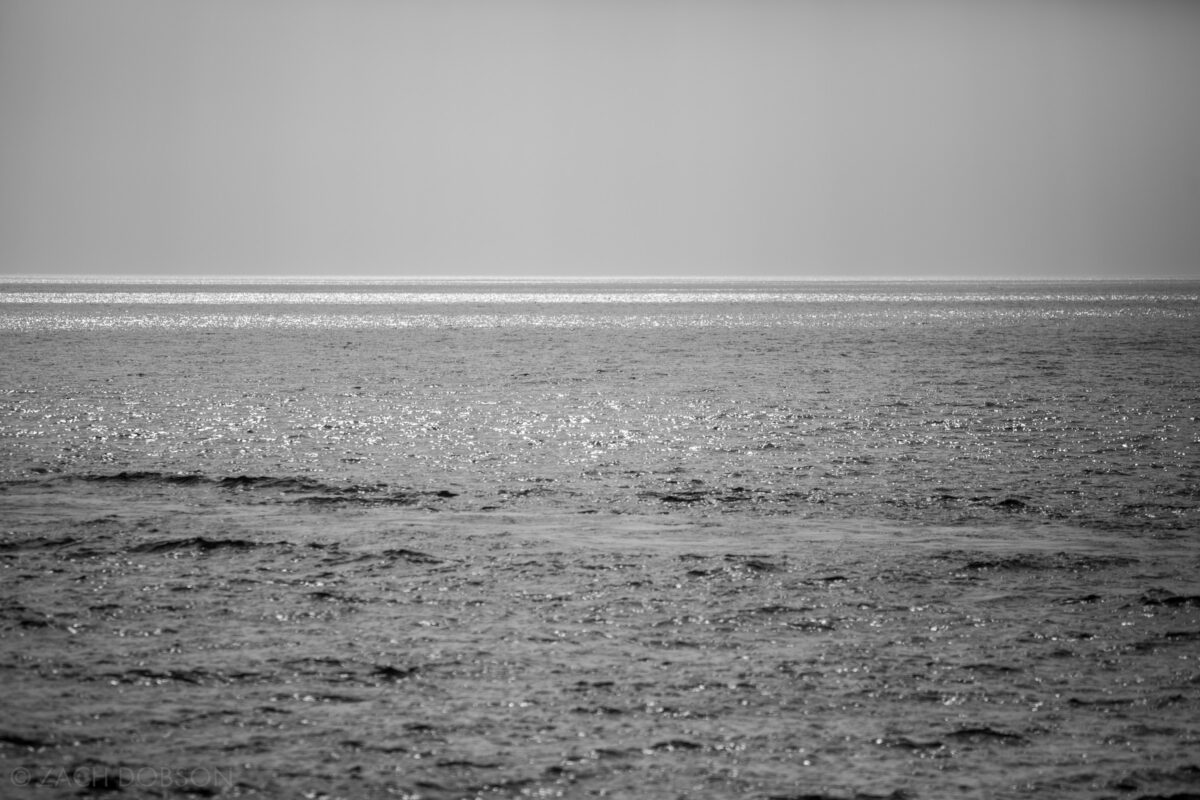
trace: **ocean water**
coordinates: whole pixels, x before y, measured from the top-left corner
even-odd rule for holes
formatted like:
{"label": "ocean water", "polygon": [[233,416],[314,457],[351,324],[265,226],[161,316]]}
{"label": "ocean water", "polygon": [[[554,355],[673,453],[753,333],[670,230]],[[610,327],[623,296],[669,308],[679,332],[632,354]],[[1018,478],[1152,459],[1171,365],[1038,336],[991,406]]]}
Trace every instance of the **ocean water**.
{"label": "ocean water", "polygon": [[[102,788],[142,763],[234,770],[238,780],[192,788],[241,795],[311,792],[333,796],[643,796],[1146,797],[1200,790],[1200,580],[1200,283],[385,282],[11,282],[0,285],[0,477],[6,580],[1,670],[33,700],[10,704],[3,763],[41,779],[38,791]],[[128,650],[124,631],[169,631]],[[118,788],[156,796],[159,784],[128,780]]]}
{"label": "ocean water", "polygon": [[1066,520],[1103,528],[1186,528],[1196,523],[1198,469],[1196,416],[1200,393],[1200,286],[1184,284],[440,284],[318,285],[0,285],[0,329],[5,340],[0,417],[3,477],[12,481],[34,473],[83,477],[131,471],[221,479],[245,475],[352,486],[368,496],[379,487],[455,492],[454,508],[550,508],[567,511],[656,511],[669,509],[895,519],[938,523],[1001,519]]}

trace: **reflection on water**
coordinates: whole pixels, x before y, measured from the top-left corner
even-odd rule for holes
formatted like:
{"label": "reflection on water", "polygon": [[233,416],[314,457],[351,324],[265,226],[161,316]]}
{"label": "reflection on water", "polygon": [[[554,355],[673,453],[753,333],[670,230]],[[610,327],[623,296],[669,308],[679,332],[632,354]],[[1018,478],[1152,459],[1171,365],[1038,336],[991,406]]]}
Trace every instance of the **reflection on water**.
{"label": "reflection on water", "polygon": [[672,282],[456,282],[427,281],[340,283],[205,283],[100,285],[105,291],[82,291],[90,284],[28,281],[0,284],[0,331],[106,330],[125,329],[191,330],[221,328],[268,329],[527,328],[609,328],[858,327],[891,324],[923,325],[948,321],[1010,324],[1091,317],[1193,317],[1200,297],[1195,283],[978,284],[902,283]]}
{"label": "reflection on water", "polygon": [[[308,301],[310,292],[271,292],[303,301],[254,305],[244,295],[237,304],[12,304],[0,307],[7,342],[0,427],[10,477],[34,468],[79,473],[143,469],[220,476],[248,474],[455,487],[465,508],[547,505],[555,508],[679,510],[879,517],[934,521],[1008,518],[1069,520],[1105,527],[1186,527],[1196,519],[1196,386],[1200,384],[1200,316],[1193,285],[1058,285],[1039,295],[1008,285],[923,288],[917,302],[909,285],[821,287],[819,301],[731,302],[727,286],[674,285],[667,303],[659,286],[636,301],[584,302],[585,297],[627,298],[630,287],[541,285],[476,303],[468,285],[422,295],[454,301],[342,305]],[[154,286],[132,293],[143,298],[172,293]]]}
{"label": "reflection on water", "polygon": [[414,283],[405,290],[319,283],[57,285],[0,284],[0,559],[8,598],[0,612],[1,674],[11,691],[0,768],[85,764],[85,774],[128,765],[238,765],[238,790],[270,796],[427,797],[620,795],[630,797],[1183,797],[1197,785],[1197,531],[1200,494],[1200,316],[1195,285],[775,285]]}

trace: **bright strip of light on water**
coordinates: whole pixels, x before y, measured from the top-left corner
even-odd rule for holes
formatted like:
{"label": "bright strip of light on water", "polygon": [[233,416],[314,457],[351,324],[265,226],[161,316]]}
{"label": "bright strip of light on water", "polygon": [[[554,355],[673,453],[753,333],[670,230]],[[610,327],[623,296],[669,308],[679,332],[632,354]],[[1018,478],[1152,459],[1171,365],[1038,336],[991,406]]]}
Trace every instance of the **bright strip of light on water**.
{"label": "bright strip of light on water", "polygon": [[780,303],[897,302],[1151,302],[1156,300],[1197,301],[1200,295],[1141,293],[1098,293],[1076,294],[926,292],[905,293],[791,292],[738,292],[716,291],[666,292],[276,292],[241,291],[225,292],[148,291],[144,292],[0,292],[0,304],[152,305],[309,304],[360,305],[415,304],[580,304]]}

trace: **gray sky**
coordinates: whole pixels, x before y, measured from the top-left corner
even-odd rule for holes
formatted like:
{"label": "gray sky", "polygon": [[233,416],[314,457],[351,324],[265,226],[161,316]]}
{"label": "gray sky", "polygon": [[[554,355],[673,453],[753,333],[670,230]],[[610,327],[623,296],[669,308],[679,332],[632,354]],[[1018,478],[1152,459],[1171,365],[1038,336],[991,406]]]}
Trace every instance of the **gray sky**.
{"label": "gray sky", "polygon": [[73,274],[421,276],[1028,277],[1200,276],[1200,2],[1156,0],[812,0],[410,0],[0,0],[0,274]]}

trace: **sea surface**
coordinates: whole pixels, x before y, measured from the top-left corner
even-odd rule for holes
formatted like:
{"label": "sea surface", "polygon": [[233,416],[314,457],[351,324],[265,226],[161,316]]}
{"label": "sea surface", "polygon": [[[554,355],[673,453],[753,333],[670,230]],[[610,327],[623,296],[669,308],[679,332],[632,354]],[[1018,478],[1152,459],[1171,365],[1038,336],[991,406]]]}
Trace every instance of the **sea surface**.
{"label": "sea surface", "polygon": [[0,293],[0,675],[13,690],[0,703],[0,784],[45,797],[114,789],[141,795],[392,797],[602,796],[649,797],[1198,797],[1200,785],[1200,283],[645,281],[7,281]]}

